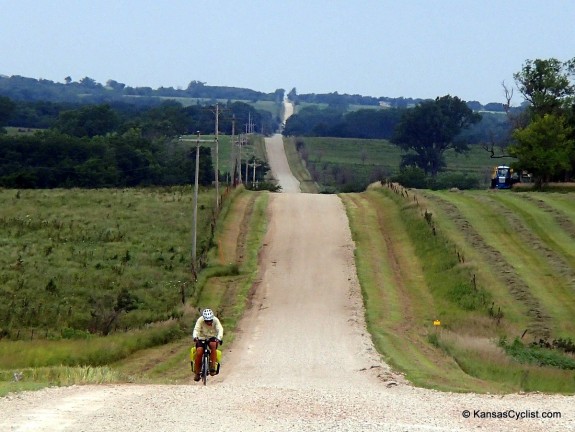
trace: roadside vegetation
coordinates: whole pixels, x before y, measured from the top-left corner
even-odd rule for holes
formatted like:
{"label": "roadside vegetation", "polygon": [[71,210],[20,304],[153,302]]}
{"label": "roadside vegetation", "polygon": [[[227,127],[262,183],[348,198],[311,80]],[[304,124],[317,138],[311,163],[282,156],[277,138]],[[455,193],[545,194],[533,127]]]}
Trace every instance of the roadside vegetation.
{"label": "roadside vegetation", "polygon": [[573,340],[575,327],[571,318],[575,312],[575,252],[573,248],[575,213],[569,203],[575,202],[571,194],[549,194],[530,192],[445,191],[411,190],[390,183],[359,194],[343,194],[356,246],[357,269],[365,299],[367,321],[375,344],[384,357],[417,385],[446,390],[490,392],[531,391],[575,393]]}
{"label": "roadside vegetation", "polygon": [[297,146],[298,141],[290,137],[283,140],[286,157],[292,173],[300,182],[300,190],[305,193],[318,193],[320,189],[308,170],[306,159],[302,158]]}

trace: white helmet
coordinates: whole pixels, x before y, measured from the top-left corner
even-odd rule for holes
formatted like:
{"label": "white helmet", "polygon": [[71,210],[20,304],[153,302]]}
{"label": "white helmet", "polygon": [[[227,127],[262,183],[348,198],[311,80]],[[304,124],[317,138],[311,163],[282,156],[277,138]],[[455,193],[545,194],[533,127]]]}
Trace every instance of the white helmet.
{"label": "white helmet", "polygon": [[210,309],[204,309],[202,315],[205,321],[212,321],[214,318],[214,314],[212,310]]}

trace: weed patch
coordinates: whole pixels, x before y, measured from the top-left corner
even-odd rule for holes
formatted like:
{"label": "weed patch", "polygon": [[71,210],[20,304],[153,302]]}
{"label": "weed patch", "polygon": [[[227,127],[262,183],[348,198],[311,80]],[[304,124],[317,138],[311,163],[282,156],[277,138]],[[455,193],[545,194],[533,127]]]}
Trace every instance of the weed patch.
{"label": "weed patch", "polygon": [[560,352],[531,345],[524,345],[517,337],[513,342],[509,343],[503,338],[498,344],[504,349],[507,354],[520,363],[541,366],[551,366],[560,369],[571,370],[575,370],[575,358]]}

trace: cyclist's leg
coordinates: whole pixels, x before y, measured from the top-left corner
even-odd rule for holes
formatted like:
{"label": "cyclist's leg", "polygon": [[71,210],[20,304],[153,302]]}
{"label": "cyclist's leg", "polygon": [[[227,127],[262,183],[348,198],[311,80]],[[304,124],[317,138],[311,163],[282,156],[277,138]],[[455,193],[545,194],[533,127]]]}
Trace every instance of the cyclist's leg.
{"label": "cyclist's leg", "polygon": [[196,375],[199,375],[201,370],[201,363],[204,350],[200,343],[199,346],[196,346],[196,352],[194,362],[194,370]]}
{"label": "cyclist's leg", "polygon": [[217,349],[218,345],[217,341],[211,339],[209,343],[210,347],[210,372],[214,371],[216,370],[217,358]]}

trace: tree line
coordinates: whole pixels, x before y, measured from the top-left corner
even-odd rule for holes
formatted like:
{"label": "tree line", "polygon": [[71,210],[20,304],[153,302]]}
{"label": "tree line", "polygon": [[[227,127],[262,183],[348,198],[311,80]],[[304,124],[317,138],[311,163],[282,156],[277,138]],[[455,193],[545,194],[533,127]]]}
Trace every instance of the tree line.
{"label": "tree line", "polygon": [[[154,100],[147,104],[134,104],[123,101],[95,104],[43,101],[27,101],[15,100],[0,95],[0,127],[5,126],[45,129],[54,128],[75,136],[93,135],[101,135],[112,132],[123,132],[134,127],[141,128],[146,135],[174,135],[200,132],[205,134],[214,133],[215,105],[194,105],[183,107],[179,102],[168,100],[161,102]],[[221,133],[231,134],[234,120],[236,124],[236,130],[241,129],[250,120],[255,126],[255,131],[272,131],[277,129],[278,122],[269,111],[259,110],[246,103],[237,101],[220,104],[220,113],[219,129]],[[84,134],[81,128],[87,128]]]}
{"label": "tree line", "polygon": [[[294,115],[289,118],[284,129],[284,134],[294,136],[317,136],[347,138],[382,139],[392,139],[395,131],[406,108],[369,108],[350,111],[331,106],[323,108],[317,105],[310,105],[302,108]],[[461,138],[465,138],[470,144],[477,144],[494,141],[499,145],[508,136],[510,128],[504,112],[481,112],[480,120],[461,131]],[[513,113],[520,112],[523,108],[514,108]],[[422,100],[414,108],[427,102]],[[465,102],[466,107],[470,108],[472,104]]]}
{"label": "tree line", "polygon": [[363,109],[347,112],[333,107],[321,108],[315,104],[302,109],[287,120],[283,134],[295,136],[324,136],[348,138],[385,139],[391,138],[395,127],[400,119],[402,110],[398,109]]}
{"label": "tree line", "polygon": [[244,88],[221,86],[210,86],[203,82],[192,80],[185,89],[176,89],[172,87],[160,87],[156,89],[149,87],[133,87],[112,79],[103,84],[89,77],[82,78],[74,82],[71,77],[65,77],[63,83],[55,82],[51,80],[30,78],[17,75],[11,76],[0,76],[0,94],[15,100],[95,103],[118,101],[129,99],[132,104],[148,104],[161,98],[200,98],[214,101],[218,100],[274,101],[280,104],[283,99],[285,91],[282,89],[278,89],[271,93],[266,93]]}
{"label": "tree line", "polygon": [[[193,79],[186,88],[163,87],[153,88],[148,86],[134,87],[110,78],[104,85],[87,76],[75,81],[69,76],[65,77],[63,82],[55,82],[51,80],[30,78],[17,75],[11,76],[0,75],[0,95],[7,96],[14,100],[31,101],[48,101],[78,103],[96,103],[128,101],[132,104],[140,105],[148,105],[164,98],[195,98],[209,101],[213,103],[219,100],[235,100],[255,102],[260,101],[282,102],[285,96],[295,103],[325,104],[334,107],[346,108],[351,105],[364,106],[383,106],[393,108],[409,108],[421,102],[421,98],[400,97],[394,98],[383,96],[377,97],[334,92],[318,94],[314,93],[298,94],[295,87],[287,94],[281,87],[270,93],[230,86],[215,86]],[[483,105],[477,101],[468,101],[469,106],[475,110],[504,111],[504,104],[493,102]]]}
{"label": "tree line", "polygon": [[[31,102],[14,101],[5,97],[0,97],[0,125],[15,125],[43,129],[33,134],[0,134],[0,186],[14,188],[97,187],[117,187],[155,185],[174,185],[194,183],[195,150],[187,144],[176,139],[179,135],[200,133],[213,135],[215,124],[215,106],[195,106],[183,107],[178,103],[171,101],[146,108],[123,104],[114,105],[106,104],[71,106],[65,103]],[[252,106],[238,101],[223,106],[219,124],[220,133],[231,133],[233,120],[239,124],[247,123],[249,117],[254,122],[273,128],[274,124],[271,114],[255,110]],[[200,154],[200,184],[210,185],[214,176],[210,149],[202,147]]]}
{"label": "tree line", "polygon": [[[335,92],[319,94],[312,93],[306,94],[297,94],[297,89],[293,88],[286,96],[293,103],[297,105],[302,104],[321,104],[326,105],[331,108],[337,108],[344,111],[348,110],[352,105],[359,106],[406,109],[414,106],[424,101],[424,99],[418,98],[400,97],[394,98],[382,96],[379,97],[365,96],[357,94],[341,94],[336,91]],[[506,111],[503,103],[491,102],[484,105],[477,101],[469,101],[465,103],[473,110],[479,111],[502,112]]]}

